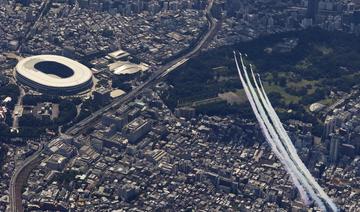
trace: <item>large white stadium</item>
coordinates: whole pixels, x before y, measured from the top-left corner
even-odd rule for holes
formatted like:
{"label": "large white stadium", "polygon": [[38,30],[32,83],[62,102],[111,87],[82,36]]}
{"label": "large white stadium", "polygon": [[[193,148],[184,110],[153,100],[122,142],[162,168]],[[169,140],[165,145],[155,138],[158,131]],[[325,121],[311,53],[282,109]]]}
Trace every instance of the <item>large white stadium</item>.
{"label": "large white stadium", "polygon": [[93,83],[91,70],[82,64],[66,57],[54,55],[38,55],[25,58],[19,61],[16,67],[16,77],[18,81],[40,92],[64,95],[69,94],[74,94],[90,88]]}

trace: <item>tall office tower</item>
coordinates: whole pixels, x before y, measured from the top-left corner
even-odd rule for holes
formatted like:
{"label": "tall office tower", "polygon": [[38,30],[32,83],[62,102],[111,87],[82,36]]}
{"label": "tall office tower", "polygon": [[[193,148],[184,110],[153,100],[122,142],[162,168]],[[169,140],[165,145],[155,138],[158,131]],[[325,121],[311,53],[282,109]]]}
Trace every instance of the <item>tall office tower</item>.
{"label": "tall office tower", "polygon": [[306,18],[312,19],[313,23],[316,21],[316,17],[318,13],[319,7],[319,0],[308,0],[308,5],[307,9]]}
{"label": "tall office tower", "polygon": [[350,137],[350,143],[354,145],[356,149],[357,154],[360,155],[360,130],[359,126],[356,130],[355,128],[355,132],[352,133]]}
{"label": "tall office tower", "polygon": [[322,138],[323,141],[328,138],[329,138],[329,135],[334,132],[335,129],[337,124],[337,118],[334,116],[327,116],[325,120],[324,126],[324,130]]}
{"label": "tall office tower", "polygon": [[352,17],[351,21],[355,24],[360,24],[360,11],[354,11]]}
{"label": "tall office tower", "polygon": [[331,135],[330,144],[330,152],[329,150],[330,161],[334,163],[338,160],[339,154],[339,149],[341,138],[341,136],[336,133],[335,133]]}
{"label": "tall office tower", "polygon": [[144,10],[144,1],[140,0],[138,0],[136,4],[137,6],[137,11],[138,9],[137,13],[139,13]]}

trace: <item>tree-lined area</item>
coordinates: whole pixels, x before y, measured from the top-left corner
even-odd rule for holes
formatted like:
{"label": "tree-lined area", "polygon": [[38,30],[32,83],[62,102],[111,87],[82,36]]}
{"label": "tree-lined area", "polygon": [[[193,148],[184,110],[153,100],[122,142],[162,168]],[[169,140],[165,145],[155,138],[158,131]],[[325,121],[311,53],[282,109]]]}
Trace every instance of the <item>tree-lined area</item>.
{"label": "tree-lined area", "polygon": [[[169,75],[167,81],[173,88],[163,94],[163,98],[168,106],[173,109],[182,105],[189,105],[193,102],[201,100],[219,97],[219,94],[232,94],[222,96],[231,96],[230,101],[226,98],[221,102],[210,103],[206,105],[197,106],[197,112],[213,115],[221,115],[235,113],[246,116],[248,104],[242,97],[243,93],[233,58],[233,50],[243,52],[246,63],[252,63],[256,72],[261,75],[265,88],[273,103],[283,118],[296,118],[316,124],[318,120],[307,111],[309,105],[316,102],[329,102],[330,91],[343,91],[348,92],[355,86],[359,84],[358,80],[360,76],[360,38],[340,32],[330,32],[314,28],[301,31],[283,33],[264,36],[248,42],[242,42],[232,46],[226,46],[208,51],[192,59],[186,64]],[[284,112],[290,109],[294,110],[292,113]],[[237,96],[240,101],[235,101]]]}

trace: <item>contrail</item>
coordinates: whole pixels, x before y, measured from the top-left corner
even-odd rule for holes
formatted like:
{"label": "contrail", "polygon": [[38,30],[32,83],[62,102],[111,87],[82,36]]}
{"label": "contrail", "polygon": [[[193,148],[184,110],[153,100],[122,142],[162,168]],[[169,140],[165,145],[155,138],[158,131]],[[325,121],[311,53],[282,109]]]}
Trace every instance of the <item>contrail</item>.
{"label": "contrail", "polygon": [[334,212],[338,210],[336,206],[333,202],[316,181],[311,174],[298,155],[296,149],[293,144],[291,140],[283,126],[278,116],[270,102],[267,96],[261,81],[259,77],[259,81],[261,89],[259,87],[253,71],[252,66],[250,66],[251,71],[254,82],[260,96],[263,100],[262,100],[264,105],[268,112],[273,123],[275,124],[277,132],[281,135],[282,140],[284,141],[291,158],[296,161],[294,162],[299,166],[303,173],[310,182],[317,192],[326,202],[331,208]]}
{"label": "contrail", "polygon": [[338,211],[337,207],[336,206],[331,199],[323,190],[321,187],[313,177],[307,168],[298,155],[296,149],[293,144],[291,140],[283,126],[278,116],[270,102],[259,77],[259,81],[261,89],[259,87],[253,71],[251,66],[250,66],[255,85],[256,87],[260,96],[263,100],[263,103],[268,112],[270,117],[272,121],[276,127],[275,128],[280,135],[287,148],[287,149],[290,154],[290,156],[300,168],[301,169],[303,173],[310,182],[322,199],[325,200],[328,205],[334,211]]}
{"label": "contrail", "polygon": [[298,178],[298,179],[305,188],[312,198],[318,205],[320,207],[324,210],[326,209],[325,206],[318,196],[317,196],[309,183],[300,171],[300,170],[296,168],[296,164],[292,161],[282,143],[272,124],[271,124],[265,111],[256,93],[248,76],[247,71],[242,58],[241,54],[240,53],[240,58],[241,62],[244,72],[247,83],[247,85],[250,89],[253,99],[254,99],[262,118],[263,118],[265,124],[269,130],[271,136],[272,136],[273,140],[279,149],[290,165],[290,168]]}
{"label": "contrail", "polygon": [[[288,150],[286,145],[283,145],[283,142],[280,141],[284,139],[280,137],[282,136],[277,129],[278,125],[277,127],[276,125],[273,120],[272,121],[275,126],[271,125],[273,132],[276,136],[274,140],[281,146],[284,154],[286,154],[293,163],[295,169],[299,172],[300,181],[307,189],[312,199],[324,210],[326,210],[325,206],[321,200],[316,194],[307,178],[303,174],[302,170],[297,168],[298,167],[294,160],[291,157],[291,153],[289,156]],[[259,93],[262,103],[258,103],[264,105],[263,109],[265,110],[263,114],[263,115],[267,117],[269,116],[272,120],[272,114],[270,113],[269,112],[266,104],[264,104],[264,99],[261,93]],[[252,88],[252,84],[250,80],[246,71],[245,72],[245,76],[246,76],[248,81],[247,82]],[[254,95],[258,98],[255,91],[253,91]],[[258,92],[259,92],[259,88],[257,85]],[[257,83],[255,80],[255,86]],[[268,115],[266,113],[267,110],[268,114]]]}
{"label": "contrail", "polygon": [[[267,135],[267,140],[271,145],[274,151],[276,146],[281,149],[281,153],[285,154],[285,159],[281,155],[279,156],[279,151],[276,147],[276,154],[284,165],[289,166],[288,170],[294,180],[294,175],[300,178],[293,181],[298,188],[301,194],[305,193],[302,187],[297,185],[298,180],[300,180],[313,199],[323,211],[327,208],[315,193],[313,186],[322,198],[330,206],[333,211],[337,211],[336,206],[317,183],[300,159],[296,152],[296,150],[282,125],[265,92],[260,80],[261,90],[258,85],[251,66],[250,66],[253,78],[257,91],[260,96],[261,102],[258,97],[247,74],[246,68],[244,64],[240,53],[240,57],[245,76],[247,83],[245,83],[240,70],[235,52],[234,53],[235,60],[241,81],[243,85],[244,89],[253,109],[257,114],[257,119],[261,126],[263,133]],[[275,131],[271,124],[265,111],[264,112],[264,106],[273,124],[276,126]],[[288,158],[290,153],[292,159]],[[261,116],[258,114],[260,110]],[[286,148],[283,147],[283,142]],[[269,138],[269,131],[271,135]],[[306,195],[302,195],[303,198]]]}
{"label": "contrail", "polygon": [[270,145],[272,149],[275,154],[284,165],[286,170],[287,170],[291,177],[295,185],[298,189],[302,198],[305,202],[305,203],[309,203],[309,199],[304,189],[297,178],[296,174],[291,170],[291,164],[290,166],[288,159],[287,161],[279,151],[277,146],[272,139],[267,128],[264,123],[260,115],[253,99],[251,95],[248,87],[244,80],[239,67],[237,58],[236,57],[235,53],[234,51],[235,60],[239,74],[241,82],[242,82],[247,98],[248,97],[250,104],[259,123],[261,129],[266,139]]}

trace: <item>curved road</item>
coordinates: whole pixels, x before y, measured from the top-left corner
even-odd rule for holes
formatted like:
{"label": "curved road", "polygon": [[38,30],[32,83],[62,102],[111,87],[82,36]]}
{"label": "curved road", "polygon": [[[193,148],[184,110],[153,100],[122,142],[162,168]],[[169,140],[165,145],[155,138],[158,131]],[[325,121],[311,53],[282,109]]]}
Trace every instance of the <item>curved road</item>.
{"label": "curved road", "polygon": [[10,181],[9,189],[10,207],[10,212],[18,212],[23,211],[21,199],[21,195],[22,183],[24,182],[21,182],[22,177],[26,176],[31,170],[30,165],[37,161],[35,160],[39,158],[44,148],[43,144],[41,144],[38,149],[34,154],[27,158],[23,162],[20,167],[16,168],[12,177]]}
{"label": "curved road", "polygon": [[[208,21],[208,31],[202,37],[198,42],[189,52],[170,62],[162,66],[156,71],[152,75],[146,82],[136,88],[126,95],[118,98],[108,105],[94,113],[82,121],[76,124],[72,127],[67,130],[65,134],[74,136],[78,135],[85,129],[94,124],[94,122],[100,118],[102,114],[106,112],[132,100],[143,91],[152,86],[163,79],[169,73],[185,63],[191,58],[201,51],[202,48],[212,39],[216,32],[216,19],[212,17],[211,12],[214,0],[209,0],[209,3],[206,9],[206,17]],[[44,148],[42,144],[38,151],[24,161],[22,165],[16,169],[11,179],[9,191],[10,195],[10,212],[18,212],[23,211],[21,200],[21,189],[22,187],[21,176],[27,175],[28,170],[30,172],[32,168],[31,166],[36,162],[36,159],[39,159]]]}

